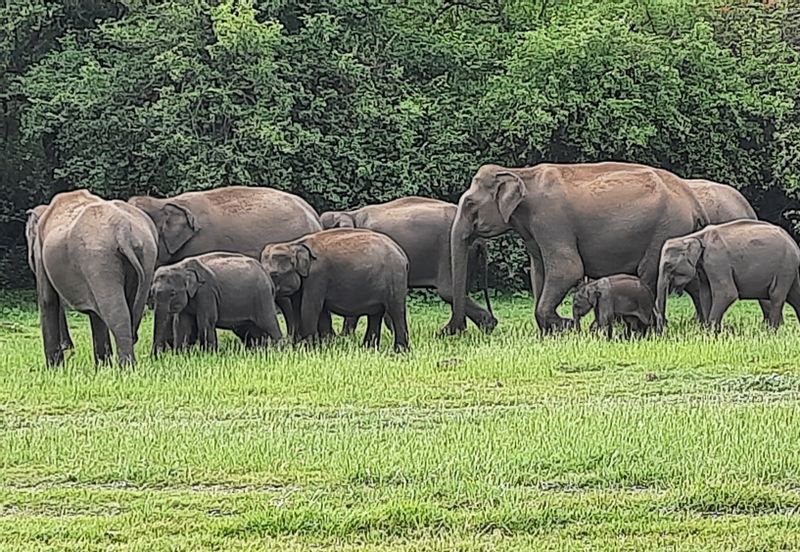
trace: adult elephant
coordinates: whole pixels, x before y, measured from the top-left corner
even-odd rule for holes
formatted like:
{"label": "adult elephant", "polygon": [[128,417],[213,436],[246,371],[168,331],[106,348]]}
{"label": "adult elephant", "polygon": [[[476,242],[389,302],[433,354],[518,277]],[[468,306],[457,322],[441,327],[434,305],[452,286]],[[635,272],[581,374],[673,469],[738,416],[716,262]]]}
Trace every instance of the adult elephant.
{"label": "adult elephant", "polygon": [[151,220],[136,208],[122,201],[107,201],[82,189],[56,195],[45,209],[37,208],[29,212],[28,231],[28,252],[36,277],[40,317],[46,360],[49,365],[57,365],[63,362],[66,337],[64,313],[64,304],[89,315],[96,363],[106,362],[112,355],[109,331],[113,335],[120,364],[135,363],[134,346],[153,276],[157,254],[157,232]]}
{"label": "adult elephant", "polygon": [[[348,211],[336,211],[323,213],[320,218],[324,228],[364,228],[388,235],[403,249],[409,260],[408,285],[412,288],[434,288],[445,302],[452,304],[453,299],[450,246],[450,230],[457,211],[457,205],[434,199],[412,196]],[[487,261],[486,242],[476,239],[468,255],[467,269],[470,275],[481,269],[484,275],[484,284],[483,288],[487,309],[483,308],[467,296],[465,302],[466,316],[485,332],[490,333],[498,323],[492,313],[486,279]],[[359,318],[346,318],[344,328],[345,333],[351,333],[355,328]],[[446,327],[453,325],[451,320]]]}
{"label": "adult elephant", "polygon": [[[188,257],[218,251],[239,253],[258,259],[264,246],[268,244],[290,241],[322,229],[317,213],[305,200],[293,194],[265,187],[231,186],[202,191],[187,192],[170,198],[162,199],[145,196],[136,196],[129,199],[130,203],[147,213],[158,229],[159,240],[158,265],[174,263]],[[287,300],[279,302],[290,330],[294,328],[291,306]]]}
{"label": "adult elephant", "polygon": [[[687,183],[708,215],[709,224],[716,225],[738,220],[757,220],[756,213],[745,197],[737,190],[731,186],[703,179],[685,179]],[[693,281],[684,287],[686,292],[692,300],[695,308],[696,318],[701,323],[707,322],[709,312],[704,312],[701,306],[699,282]],[[769,301],[759,301],[765,320],[769,320]]]}
{"label": "adult elephant", "polygon": [[708,216],[684,181],[668,171],[631,163],[605,162],[590,164],[541,164],[530,168],[516,169],[484,164],[476,173],[469,188],[461,197],[451,233],[454,301],[452,330],[459,331],[465,329],[466,268],[469,246],[477,238],[490,238],[512,230],[522,236],[531,259],[531,276],[536,303],[535,318],[541,331],[546,332],[565,327],[569,321],[559,316],[556,310],[568,292],[586,276],[594,279],[620,273],[637,274],[652,291],[656,289],[660,248],[667,239],[690,233],[708,224]]}

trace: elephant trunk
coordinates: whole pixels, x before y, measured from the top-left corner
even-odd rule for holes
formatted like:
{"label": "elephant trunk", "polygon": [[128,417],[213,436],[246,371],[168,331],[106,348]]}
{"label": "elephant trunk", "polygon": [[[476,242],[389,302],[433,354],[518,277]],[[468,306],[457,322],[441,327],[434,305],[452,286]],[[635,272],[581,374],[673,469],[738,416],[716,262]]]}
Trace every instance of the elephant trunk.
{"label": "elephant trunk", "polygon": [[581,322],[582,316],[578,310],[577,309],[573,309],[573,328],[578,331],[580,332],[581,330]]}
{"label": "elephant trunk", "polygon": [[468,261],[470,247],[473,240],[471,234],[468,230],[466,222],[459,212],[454,222],[451,231],[451,260],[453,300],[450,333],[462,332],[466,327],[466,320],[465,311],[467,291]]}
{"label": "elephant trunk", "polygon": [[154,337],[152,354],[156,356],[168,348],[174,348],[174,342],[173,327],[176,316],[169,313],[167,305],[157,304],[155,309],[154,322]]}
{"label": "elephant trunk", "polygon": [[657,284],[657,293],[655,307],[654,311],[656,327],[657,332],[662,333],[667,324],[666,313],[666,307],[670,284],[668,275],[666,275],[662,268],[659,272]]}

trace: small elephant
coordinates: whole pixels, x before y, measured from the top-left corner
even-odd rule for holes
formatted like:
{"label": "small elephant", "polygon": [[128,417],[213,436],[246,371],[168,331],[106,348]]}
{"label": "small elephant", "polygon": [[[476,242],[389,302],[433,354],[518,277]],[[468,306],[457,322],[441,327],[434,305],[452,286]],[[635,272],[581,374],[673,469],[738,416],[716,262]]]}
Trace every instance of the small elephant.
{"label": "small elephant", "polygon": [[401,247],[386,235],[368,230],[343,228],[322,231],[288,243],[266,245],[261,256],[261,262],[275,283],[278,295],[290,297],[297,317],[300,321],[300,330],[295,340],[312,341],[319,337],[318,328],[320,317],[326,311],[347,317],[368,316],[368,327],[364,339],[364,346],[379,347],[381,325],[384,314],[388,314],[395,337],[394,349],[399,352],[409,349],[409,334],[406,313],[406,300],[409,262]]}
{"label": "small elephant", "polygon": [[680,290],[695,279],[699,282],[700,299],[707,323],[716,330],[720,329],[723,317],[728,308],[738,299],[766,300],[769,304],[769,315],[766,321],[771,328],[778,328],[783,322],[783,304],[788,301],[800,318],[800,248],[784,229],[766,222],[749,220],[739,220],[718,225],[711,225],[683,237],[667,240],[662,249],[659,267],[656,307],[657,326],[660,332],[666,325],[666,303],[669,290]]}
{"label": "small elephant", "polygon": [[282,337],[276,314],[275,288],[271,279],[258,261],[250,257],[233,253],[217,252],[187,258],[177,263],[157,269],[151,290],[151,299],[155,307],[155,321],[153,351],[156,355],[170,345],[179,350],[198,340],[202,348],[213,350],[217,348],[216,328],[230,329],[249,347],[264,345],[267,341],[280,342]]}
{"label": "small elephant", "polygon": [[[409,288],[433,288],[445,302],[452,304],[453,297],[450,252],[450,230],[457,211],[457,206],[448,202],[422,197],[410,196],[379,204],[371,205],[348,211],[334,211],[322,213],[320,217],[323,228],[363,228],[389,235],[403,250],[409,258]],[[485,332],[490,334],[497,324],[497,320],[493,315],[488,291],[487,272],[488,257],[485,240],[477,239],[470,249],[466,269],[469,273],[468,282],[479,270],[483,275],[483,292],[486,305],[486,310],[467,296],[465,302],[466,316]],[[358,323],[358,318],[348,318],[343,327],[343,333],[351,333]],[[448,323],[442,333],[454,333],[448,329],[452,324]]]}
{"label": "small elephant", "polygon": [[594,309],[596,327],[605,331],[608,338],[612,338],[612,328],[615,320],[622,318],[626,326],[626,338],[634,332],[644,337],[652,324],[652,319],[654,303],[652,293],[639,278],[631,275],[619,274],[606,277],[581,285],[576,292],[573,301],[573,316],[576,327],[580,329],[580,319]]}
{"label": "small elephant", "polygon": [[64,310],[65,305],[89,315],[96,363],[107,362],[113,356],[110,333],[114,337],[119,364],[135,364],[134,349],[156,263],[158,235],[155,226],[145,214],[127,203],[115,200],[107,201],[85,190],[76,190],[55,195],[48,206],[31,210],[26,228],[27,233],[29,261],[35,272],[45,355],[48,366],[61,364],[70,341]]}
{"label": "small elephant", "polygon": [[[742,219],[757,220],[756,213],[745,197],[735,187],[703,179],[687,179],[685,181],[707,214],[709,224],[721,224]],[[699,285],[696,281],[687,285],[685,290],[692,300],[695,308],[696,318],[700,323],[705,323],[699,297]],[[763,299],[760,304],[765,320],[769,318],[769,302]]]}

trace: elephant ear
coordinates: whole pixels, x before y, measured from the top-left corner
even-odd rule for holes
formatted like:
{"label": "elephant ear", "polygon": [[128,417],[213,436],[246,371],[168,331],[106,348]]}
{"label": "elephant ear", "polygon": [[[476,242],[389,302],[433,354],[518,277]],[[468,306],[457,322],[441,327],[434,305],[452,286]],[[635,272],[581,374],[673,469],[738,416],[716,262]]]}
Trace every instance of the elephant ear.
{"label": "elephant ear", "polygon": [[704,251],[704,247],[701,241],[696,238],[686,238],[686,259],[695,269],[702,264],[702,255]]}
{"label": "elephant ear", "polygon": [[356,226],[354,218],[348,213],[341,212],[336,214],[336,227],[341,228],[355,228]]}
{"label": "elephant ear", "polygon": [[590,301],[593,306],[597,305],[601,297],[602,296],[609,293],[611,289],[610,281],[606,277],[587,285],[592,286],[590,297]]}
{"label": "elephant ear", "polygon": [[38,225],[40,217],[40,211],[36,209],[30,209],[26,212],[27,218],[25,229],[27,246],[28,262],[31,269],[35,274],[35,250],[38,237]]}
{"label": "elephant ear", "polygon": [[192,260],[187,263],[186,272],[187,292],[190,297],[194,297],[201,286],[212,280],[213,274],[200,262],[196,260]]}
{"label": "elephant ear", "polygon": [[300,244],[295,247],[294,257],[292,263],[292,265],[301,277],[305,278],[309,275],[310,271],[311,262],[317,258],[317,257],[309,247],[305,244]]}
{"label": "elephant ear", "polygon": [[524,181],[516,174],[509,171],[497,172],[496,177],[499,181],[496,198],[498,209],[504,223],[508,223],[513,213],[523,199],[527,194],[527,190]]}
{"label": "elephant ear", "polygon": [[174,202],[168,202],[163,206],[164,216],[158,229],[168,252],[171,255],[175,254],[200,228],[195,219],[194,215],[188,207]]}

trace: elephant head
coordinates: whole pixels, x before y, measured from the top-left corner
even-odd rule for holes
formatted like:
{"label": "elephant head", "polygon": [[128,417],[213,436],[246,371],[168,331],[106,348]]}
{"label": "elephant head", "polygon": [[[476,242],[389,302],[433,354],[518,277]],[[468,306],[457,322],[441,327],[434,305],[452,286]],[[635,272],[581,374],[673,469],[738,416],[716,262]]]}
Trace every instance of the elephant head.
{"label": "elephant head", "polygon": [[580,285],[576,291],[573,300],[573,313],[574,325],[576,329],[580,330],[580,323],[581,319],[598,306],[598,303],[602,294],[607,293],[610,288],[610,284],[607,278],[601,278],[601,279]]}
{"label": "elephant head", "polygon": [[312,262],[318,258],[307,244],[286,243],[284,244],[269,244],[262,250],[261,263],[270,276],[275,286],[276,296],[281,297],[292,295],[300,289],[303,279],[309,275]]}
{"label": "elephant head", "polygon": [[514,171],[494,165],[485,165],[479,169],[473,178],[469,189],[461,196],[456,215],[451,228],[451,261],[453,280],[453,322],[459,330],[465,328],[465,305],[467,289],[467,268],[470,246],[477,237],[490,238],[501,234],[509,230],[512,216],[527,194],[527,186],[521,177]]}
{"label": "elephant head", "polygon": [[354,218],[351,214],[343,211],[330,211],[323,213],[320,217],[320,219],[323,229],[342,228],[355,228],[356,226]]}
{"label": "elephant head", "polygon": [[196,295],[200,287],[213,279],[213,274],[197,260],[191,259],[183,262],[158,268],[155,273],[148,300],[149,304],[154,307],[155,313],[154,346],[154,353],[158,353],[166,343],[171,341],[167,336],[177,336],[178,314],[185,309],[190,299]]}
{"label": "elephant head", "polygon": [[27,211],[27,217],[25,229],[28,263],[32,271],[36,274],[36,252],[38,236],[38,225],[42,216],[49,205],[40,205]]}
{"label": "elephant head", "polygon": [[159,245],[158,264],[165,264],[201,229],[194,214],[189,206],[180,201],[154,198],[147,196],[137,196],[129,199],[129,203],[145,212],[153,221],[158,231],[159,237]]}
{"label": "elephant head", "polygon": [[696,276],[698,268],[702,265],[702,257],[705,247],[699,238],[688,236],[686,237],[669,239],[662,246],[657,285],[657,293],[655,313],[657,330],[661,332],[666,325],[666,307],[667,297],[670,291],[682,291]]}

